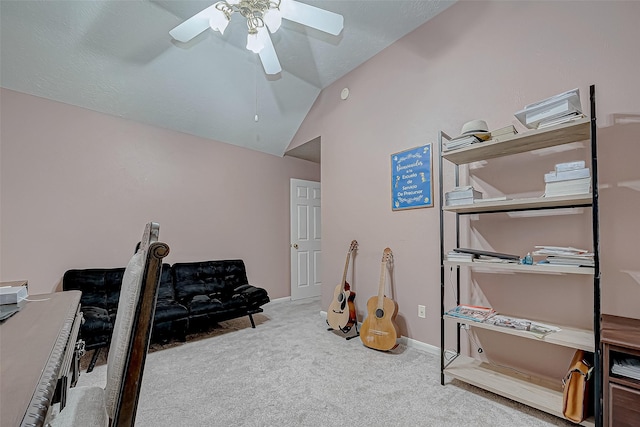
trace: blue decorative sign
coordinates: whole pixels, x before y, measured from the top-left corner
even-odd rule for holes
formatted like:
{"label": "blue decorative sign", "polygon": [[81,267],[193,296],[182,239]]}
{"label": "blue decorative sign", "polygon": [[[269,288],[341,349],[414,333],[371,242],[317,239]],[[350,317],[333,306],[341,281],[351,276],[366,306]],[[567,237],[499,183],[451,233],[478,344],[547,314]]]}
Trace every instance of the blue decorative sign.
{"label": "blue decorative sign", "polygon": [[432,192],[432,156],[431,143],[423,146],[396,153],[391,155],[392,179],[391,185],[392,193],[392,210],[398,210],[428,207],[433,207]]}

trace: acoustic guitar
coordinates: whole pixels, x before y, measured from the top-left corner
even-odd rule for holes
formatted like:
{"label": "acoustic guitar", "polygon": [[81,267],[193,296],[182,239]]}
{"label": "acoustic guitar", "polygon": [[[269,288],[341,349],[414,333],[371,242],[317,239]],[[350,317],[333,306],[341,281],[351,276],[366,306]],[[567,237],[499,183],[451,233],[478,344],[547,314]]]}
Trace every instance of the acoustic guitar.
{"label": "acoustic guitar", "polygon": [[383,253],[379,286],[378,295],[370,298],[367,303],[367,310],[368,314],[363,323],[360,332],[360,337],[364,345],[377,350],[386,351],[393,349],[397,346],[398,330],[394,320],[397,314],[397,303],[384,295],[385,283],[387,264],[390,260],[392,256],[391,250],[387,247]]}
{"label": "acoustic guitar", "polygon": [[349,332],[356,322],[356,310],[354,302],[355,296],[355,292],[351,291],[349,283],[346,280],[347,273],[352,252],[356,250],[358,245],[357,241],[353,240],[350,245],[349,249],[346,256],[344,271],[341,283],[337,285],[334,291],[334,297],[327,312],[327,322],[330,327],[335,330],[339,330],[345,333]]}

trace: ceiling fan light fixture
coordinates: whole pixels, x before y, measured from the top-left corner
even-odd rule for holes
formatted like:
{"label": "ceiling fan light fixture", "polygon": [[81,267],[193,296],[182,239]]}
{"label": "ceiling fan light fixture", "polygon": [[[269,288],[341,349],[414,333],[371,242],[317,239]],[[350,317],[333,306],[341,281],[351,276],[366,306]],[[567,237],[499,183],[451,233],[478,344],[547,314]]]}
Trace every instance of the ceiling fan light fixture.
{"label": "ceiling fan light fixture", "polygon": [[275,33],[280,27],[282,22],[282,16],[281,11],[277,8],[271,8],[266,11],[263,17],[264,22],[268,28],[271,33]]}
{"label": "ceiling fan light fixture", "polygon": [[229,21],[223,12],[218,13],[213,13],[209,21],[209,25],[212,30],[220,32],[222,35],[228,25]]}
{"label": "ceiling fan light fixture", "polygon": [[262,37],[259,37],[259,30],[255,30],[252,32],[250,31],[247,36],[247,43],[246,48],[251,51],[255,53],[259,53],[264,47],[264,43]]}
{"label": "ceiling fan light fixture", "polygon": [[233,14],[237,12],[246,19],[248,30],[247,43],[246,48],[259,55],[266,74],[277,74],[282,70],[275,50],[269,32],[274,33],[280,28],[283,18],[336,36],[343,30],[343,19],[342,15],[292,0],[221,0],[198,13],[173,29],[169,33],[175,39],[181,42],[186,43],[204,31],[209,27],[215,31],[224,32]]}

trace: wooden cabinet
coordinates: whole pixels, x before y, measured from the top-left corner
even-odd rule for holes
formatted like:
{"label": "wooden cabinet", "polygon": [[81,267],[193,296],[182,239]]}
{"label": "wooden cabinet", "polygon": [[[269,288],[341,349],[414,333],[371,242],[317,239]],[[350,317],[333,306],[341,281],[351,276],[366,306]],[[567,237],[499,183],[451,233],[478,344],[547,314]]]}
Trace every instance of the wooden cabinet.
{"label": "wooden cabinet", "polygon": [[604,408],[604,425],[612,427],[637,427],[640,423],[640,381],[623,375],[618,375],[612,372],[614,360],[619,359],[630,358],[640,361],[640,319],[634,319],[604,314],[602,318],[601,340],[603,347],[604,394],[603,398]]}
{"label": "wooden cabinet", "polygon": [[[601,409],[599,404],[602,386],[599,348],[600,314],[600,293],[597,174],[597,156],[595,128],[595,87],[591,85],[591,116],[573,122],[537,130],[532,130],[497,141],[487,141],[459,149],[443,152],[443,141],[450,139],[445,133],[440,134],[440,199],[441,301],[441,383],[445,385],[445,375],[452,377],[562,418],[562,381],[550,381],[510,369],[461,354],[460,348],[460,329],[479,328],[502,334],[545,342],[549,344],[588,351],[595,354],[594,386],[596,391],[595,406],[595,417],[586,420],[583,425],[601,425]],[[460,268],[472,269],[481,268],[484,272],[509,274],[537,273],[543,281],[545,275],[590,275],[593,279],[593,307],[583,307],[589,312],[593,311],[593,329],[580,329],[565,325],[552,325],[560,327],[562,331],[549,334],[541,338],[530,333],[479,322],[467,321],[446,315],[446,310],[453,308],[445,304],[445,283],[452,280],[453,275],[444,272],[454,268],[458,269],[456,276],[455,304],[470,304],[460,300]],[[455,238],[456,246],[460,241],[460,216],[464,215],[568,208],[585,207],[591,209],[591,230],[584,230],[592,233],[595,267],[587,267],[547,265],[477,263],[473,261],[448,260],[446,244]],[[443,183],[443,169],[453,166],[456,186],[460,185],[458,168],[462,165],[586,140],[590,140],[592,193],[552,197],[483,201],[465,205],[445,206]],[[634,388],[626,384],[623,390],[616,389],[612,394],[621,402],[636,397],[640,387]],[[446,328],[457,328],[457,354],[450,354],[446,348]],[[444,215],[456,214],[455,231]],[[536,231],[532,230],[533,241]]]}

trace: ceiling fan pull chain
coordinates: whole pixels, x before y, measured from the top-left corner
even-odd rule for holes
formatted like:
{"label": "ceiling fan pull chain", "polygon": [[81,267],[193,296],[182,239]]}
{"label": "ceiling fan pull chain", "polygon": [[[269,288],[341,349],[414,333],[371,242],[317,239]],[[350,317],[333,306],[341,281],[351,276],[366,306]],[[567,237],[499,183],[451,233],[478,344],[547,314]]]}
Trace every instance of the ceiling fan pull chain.
{"label": "ceiling fan pull chain", "polygon": [[256,54],[255,61],[255,70],[254,74],[255,88],[255,111],[254,122],[258,122],[259,119],[258,114],[258,66],[258,57]]}

